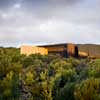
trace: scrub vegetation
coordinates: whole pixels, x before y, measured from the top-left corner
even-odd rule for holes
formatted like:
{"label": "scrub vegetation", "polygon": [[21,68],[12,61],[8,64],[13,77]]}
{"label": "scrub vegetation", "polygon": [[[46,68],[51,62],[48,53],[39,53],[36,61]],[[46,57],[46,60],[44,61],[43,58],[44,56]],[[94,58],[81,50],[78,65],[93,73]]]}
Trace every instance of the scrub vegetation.
{"label": "scrub vegetation", "polygon": [[0,48],[0,100],[100,100],[100,61],[99,59],[95,60],[86,59],[64,58],[58,55],[50,55],[44,56],[37,54],[28,56],[22,55],[20,55],[19,49],[13,48]]}

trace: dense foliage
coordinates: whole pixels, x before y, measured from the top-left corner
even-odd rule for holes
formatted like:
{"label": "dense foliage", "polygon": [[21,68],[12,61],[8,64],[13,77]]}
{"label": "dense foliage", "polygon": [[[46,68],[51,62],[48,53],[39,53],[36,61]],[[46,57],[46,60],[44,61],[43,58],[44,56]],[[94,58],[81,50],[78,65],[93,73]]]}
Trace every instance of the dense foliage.
{"label": "dense foliage", "polygon": [[81,59],[69,58],[63,58],[58,55],[53,55],[43,56],[38,54],[36,55],[24,56],[26,55],[20,55],[19,49],[11,48],[0,48],[0,100],[100,100],[100,60]]}

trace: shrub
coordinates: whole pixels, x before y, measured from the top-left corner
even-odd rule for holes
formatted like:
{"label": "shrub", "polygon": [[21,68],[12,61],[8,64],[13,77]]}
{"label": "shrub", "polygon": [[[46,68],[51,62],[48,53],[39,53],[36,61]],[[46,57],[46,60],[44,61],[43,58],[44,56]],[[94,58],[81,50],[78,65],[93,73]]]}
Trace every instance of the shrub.
{"label": "shrub", "polygon": [[89,79],[83,81],[79,84],[76,85],[75,92],[74,91],[75,99],[78,100],[100,100],[100,79],[96,79],[93,78]]}

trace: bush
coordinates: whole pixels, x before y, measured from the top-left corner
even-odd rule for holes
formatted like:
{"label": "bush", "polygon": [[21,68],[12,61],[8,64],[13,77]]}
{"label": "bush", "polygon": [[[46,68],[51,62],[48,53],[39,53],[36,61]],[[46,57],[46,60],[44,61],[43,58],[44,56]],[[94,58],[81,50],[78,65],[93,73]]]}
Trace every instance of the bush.
{"label": "bush", "polygon": [[79,84],[76,85],[76,88],[74,93],[75,97],[76,100],[100,100],[100,79],[96,79],[93,78],[89,79],[83,81]]}

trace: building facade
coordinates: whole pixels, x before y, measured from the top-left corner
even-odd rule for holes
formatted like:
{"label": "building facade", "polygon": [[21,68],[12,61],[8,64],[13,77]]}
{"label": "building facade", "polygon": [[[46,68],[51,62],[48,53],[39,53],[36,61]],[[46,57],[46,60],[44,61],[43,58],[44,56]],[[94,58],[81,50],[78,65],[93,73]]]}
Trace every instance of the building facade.
{"label": "building facade", "polygon": [[23,45],[25,46],[21,46],[20,51],[20,53],[28,56],[28,55],[35,54],[47,55],[48,54],[48,50],[47,49],[42,47],[33,46]]}
{"label": "building facade", "polygon": [[21,54],[29,55],[34,54],[48,55],[49,54],[58,54],[62,56],[67,58],[68,57],[72,56],[73,57],[78,57],[78,47],[74,44],[52,44],[54,45],[49,45],[35,46],[22,46],[21,49]]}
{"label": "building facade", "polygon": [[49,54],[51,53],[52,54],[59,54],[64,57],[70,57],[70,56],[74,57],[78,57],[78,47],[74,44],[56,44],[52,45],[48,45],[40,46],[46,48],[47,49]]}

